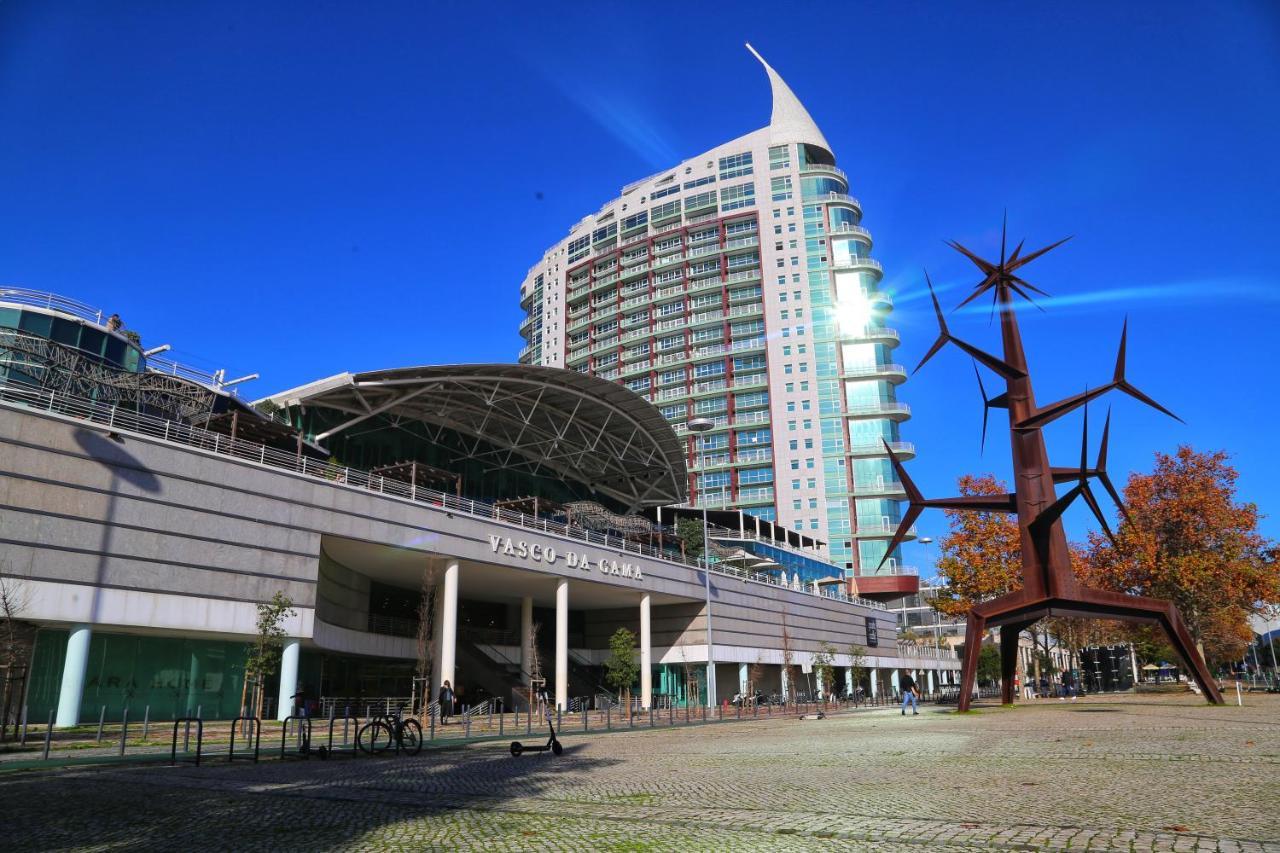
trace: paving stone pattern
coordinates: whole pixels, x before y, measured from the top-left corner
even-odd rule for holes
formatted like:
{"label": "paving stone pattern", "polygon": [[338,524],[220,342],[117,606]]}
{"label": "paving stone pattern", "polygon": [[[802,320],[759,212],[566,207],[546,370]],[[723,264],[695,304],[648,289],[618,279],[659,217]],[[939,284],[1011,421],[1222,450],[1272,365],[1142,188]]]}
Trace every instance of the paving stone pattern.
{"label": "paving stone pattern", "polygon": [[973,850],[1280,851],[1280,697],[1252,695],[1245,707],[1206,708],[1193,697],[1101,697],[1075,703],[1049,701],[1009,710],[989,706],[966,716],[929,706],[918,718],[879,708],[813,721],[776,719],[667,730],[565,736],[566,754],[510,756],[503,744],[485,743],[402,758],[274,761],[250,764],[22,772],[0,775],[0,846],[7,850],[505,850]]}

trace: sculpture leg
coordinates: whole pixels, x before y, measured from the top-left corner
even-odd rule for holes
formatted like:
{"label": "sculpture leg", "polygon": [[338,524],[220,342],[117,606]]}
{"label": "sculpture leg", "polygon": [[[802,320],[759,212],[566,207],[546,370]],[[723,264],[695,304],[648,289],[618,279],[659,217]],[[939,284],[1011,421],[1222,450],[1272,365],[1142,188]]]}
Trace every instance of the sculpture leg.
{"label": "sculpture leg", "polygon": [[1163,614],[1160,621],[1174,648],[1201,688],[1207,701],[1212,704],[1222,705],[1224,700],[1216,682],[1186,629],[1176,608],[1170,605]]}
{"label": "sculpture leg", "polygon": [[1009,705],[1014,704],[1016,697],[1014,686],[1014,676],[1017,664],[1018,640],[1023,625],[1018,624],[1007,624],[1000,627],[1001,670],[1002,674],[1002,704]]}
{"label": "sculpture leg", "polygon": [[986,621],[985,617],[978,615],[971,611],[967,618],[961,683],[958,701],[958,711],[968,711],[976,679],[976,672]]}

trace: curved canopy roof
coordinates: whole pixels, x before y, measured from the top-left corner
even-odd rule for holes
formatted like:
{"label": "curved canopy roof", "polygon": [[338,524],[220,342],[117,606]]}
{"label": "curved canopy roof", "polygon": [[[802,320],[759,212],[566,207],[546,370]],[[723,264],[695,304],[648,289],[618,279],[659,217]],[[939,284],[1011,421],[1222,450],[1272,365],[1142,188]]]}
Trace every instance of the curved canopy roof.
{"label": "curved canopy roof", "polygon": [[682,444],[660,412],[647,401],[615,382],[557,368],[512,363],[413,367],[338,375],[268,397],[280,406],[321,406],[346,413],[350,417],[315,438],[316,443],[372,418],[383,416],[393,422],[408,419],[475,439],[472,458],[487,457],[495,467],[523,469],[531,473],[572,479],[635,508],[681,502],[686,498],[687,475]]}

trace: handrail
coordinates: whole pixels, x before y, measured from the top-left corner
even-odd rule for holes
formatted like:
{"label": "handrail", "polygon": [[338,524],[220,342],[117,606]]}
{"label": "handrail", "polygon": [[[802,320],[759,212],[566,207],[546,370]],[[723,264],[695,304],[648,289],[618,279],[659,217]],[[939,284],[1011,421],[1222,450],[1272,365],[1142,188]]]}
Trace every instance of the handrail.
{"label": "handrail", "polygon": [[[653,546],[567,524],[498,507],[492,504],[430,489],[354,468],[335,465],[200,428],[122,409],[112,405],[0,381],[0,405],[16,405],[98,423],[117,432],[129,432],[314,478],[328,481],[333,485],[376,492],[382,495],[612,549],[637,554],[676,565],[699,567],[700,561],[680,558]],[[780,587],[776,579],[765,576],[751,576],[749,581]],[[741,577],[741,572],[714,565],[710,569],[716,573]],[[846,600],[855,605],[886,609],[882,603]]]}

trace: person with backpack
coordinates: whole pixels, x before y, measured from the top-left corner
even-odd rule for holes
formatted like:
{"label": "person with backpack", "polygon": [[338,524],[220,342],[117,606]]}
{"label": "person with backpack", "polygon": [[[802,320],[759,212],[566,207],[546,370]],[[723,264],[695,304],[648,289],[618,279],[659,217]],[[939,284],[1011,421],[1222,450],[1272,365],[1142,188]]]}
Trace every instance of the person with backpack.
{"label": "person with backpack", "polygon": [[905,716],[905,713],[908,703],[912,704],[913,715],[919,715],[918,706],[918,689],[914,680],[911,675],[904,672],[901,677],[900,684],[903,700],[901,714]]}

